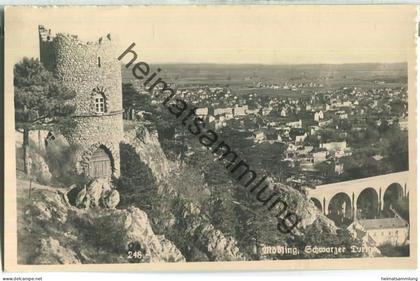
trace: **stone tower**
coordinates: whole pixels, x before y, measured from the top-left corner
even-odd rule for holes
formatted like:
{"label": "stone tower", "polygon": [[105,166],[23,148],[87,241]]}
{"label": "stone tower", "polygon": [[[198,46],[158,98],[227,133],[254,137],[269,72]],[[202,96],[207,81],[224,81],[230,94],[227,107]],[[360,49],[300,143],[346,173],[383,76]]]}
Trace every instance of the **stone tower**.
{"label": "stone tower", "polygon": [[75,35],[61,34],[52,35],[50,30],[39,25],[40,53],[40,59],[44,66],[49,70],[69,88],[76,92],[75,104],[76,104],[75,118],[77,125],[72,132],[65,135],[69,143],[76,146],[76,170],[78,174],[83,174],[91,178],[119,176],[120,172],[120,163],[119,144],[123,135],[122,102],[122,85],[121,68],[117,58],[115,47],[109,34],[95,42],[81,42]]}

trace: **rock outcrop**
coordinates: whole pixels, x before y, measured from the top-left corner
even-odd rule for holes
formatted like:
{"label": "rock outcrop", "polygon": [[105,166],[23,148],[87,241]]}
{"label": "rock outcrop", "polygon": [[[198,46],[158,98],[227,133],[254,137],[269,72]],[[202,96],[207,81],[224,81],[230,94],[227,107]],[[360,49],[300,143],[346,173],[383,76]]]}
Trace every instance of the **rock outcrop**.
{"label": "rock outcrop", "polygon": [[[252,257],[247,256],[246,251],[242,248],[240,248],[235,238],[225,234],[214,226],[206,214],[202,212],[200,205],[184,198],[181,198],[177,191],[168,183],[158,185],[156,198],[162,197],[165,203],[155,205],[153,213],[153,226],[157,229],[159,233],[165,233],[181,250],[188,261],[235,261],[248,260]],[[294,236],[300,236],[304,241],[304,234],[306,228],[315,224],[322,228],[324,234],[336,235],[337,228],[332,221],[323,215],[312,202],[306,199],[301,193],[294,189],[284,185],[278,184],[277,192],[289,206],[288,210],[295,212],[301,218],[301,222],[292,233],[286,234],[278,233],[278,243],[283,243],[286,245],[291,241],[295,240]],[[168,205],[171,200],[174,204]],[[270,216],[269,211],[267,211],[267,216]],[[175,229],[176,233],[171,235]]]}
{"label": "rock outcrop", "polygon": [[101,199],[101,203],[104,207],[109,208],[111,209],[116,208],[120,201],[120,196],[117,190],[108,190],[103,193]]}
{"label": "rock outcrop", "polygon": [[158,233],[163,233],[172,241],[176,244],[188,261],[240,261],[247,259],[241,252],[236,241],[232,236],[226,235],[212,224],[208,216],[202,212],[201,207],[196,203],[182,197],[170,186],[166,184],[160,184],[157,190],[156,197],[162,198],[162,201],[153,206],[151,213],[154,230],[155,228]]}
{"label": "rock outcrop", "polygon": [[130,145],[133,147],[140,158],[150,169],[157,180],[158,181],[168,175],[171,169],[170,163],[167,159],[160,145],[158,138],[157,133],[153,132],[149,132],[146,128],[141,126],[131,130],[125,132],[123,141],[121,142]]}
{"label": "rock outcrop", "polygon": [[337,229],[333,221],[332,221],[322,214],[320,210],[313,204],[313,202],[305,198],[305,196],[297,190],[282,184],[278,183],[275,185],[279,188],[277,190],[284,201],[287,202],[289,209],[296,213],[300,217],[301,221],[296,228],[295,234],[299,235],[299,230],[304,229],[315,222],[322,225],[332,233],[335,233]]}
{"label": "rock outcrop", "polygon": [[37,252],[33,261],[34,264],[81,264],[75,252],[60,245],[59,241],[50,237],[46,238],[40,239],[40,244]]}
{"label": "rock outcrop", "polygon": [[186,237],[188,241],[191,241],[190,248],[196,248],[205,254],[210,261],[238,261],[245,260],[245,256],[240,251],[237,245],[236,241],[233,237],[224,235],[221,231],[215,228],[208,220],[205,215],[201,213],[200,207],[191,202],[181,202],[178,204],[177,208],[179,212],[176,216],[178,220],[176,227],[182,233],[182,237]]}
{"label": "rock outcrop", "polygon": [[[120,193],[130,197],[139,196],[139,201],[132,200],[129,204],[122,204],[126,209],[116,209],[120,201],[120,194],[108,180],[97,179],[86,185],[73,185],[68,192],[51,188],[47,190],[35,190],[31,203],[25,207],[25,215],[20,217],[22,230],[19,230],[21,247],[34,244],[33,255],[24,258],[23,263],[53,264],[58,263],[113,263],[136,262],[170,262],[197,261],[239,261],[251,259],[244,249],[240,249],[235,238],[224,233],[212,224],[209,218],[201,209],[200,205],[191,198],[187,199],[165,179],[171,169],[171,164],[167,159],[160,146],[157,136],[141,126],[125,133],[124,144],[129,146],[129,155],[137,154],[137,160],[147,165],[148,172],[156,183],[155,187],[148,196],[156,199],[150,207],[141,205],[144,199],[134,188],[133,194]],[[294,212],[302,219],[295,233],[286,235],[279,240],[285,242],[294,235],[302,235],[306,227],[315,224],[333,234],[337,231],[334,223],[327,218],[308,200],[300,193],[292,188],[278,184],[278,193]],[[139,208],[131,206],[132,202],[136,206],[140,206],[147,211],[150,217]],[[137,167],[132,172],[137,177]],[[127,165],[134,162],[127,161]]]}
{"label": "rock outcrop", "polygon": [[42,183],[47,184],[51,181],[52,175],[46,162],[43,157],[36,153],[37,152],[32,152],[31,151],[30,156],[32,160],[31,170],[38,182]]}
{"label": "rock outcrop", "polygon": [[[225,236],[222,232],[214,227],[206,216],[202,214],[199,206],[192,202],[186,201],[181,201],[174,206],[168,202],[160,206],[155,205],[150,207],[156,209],[153,213],[152,220],[154,229],[158,229],[159,233],[170,234],[176,229],[176,233],[170,237],[178,246],[182,244],[182,248],[183,253],[189,256],[189,260],[193,260],[190,256],[200,257],[198,261],[209,260],[229,260],[227,261],[245,260],[245,257],[241,254],[234,238],[229,236]],[[160,145],[157,134],[142,126],[137,126],[136,128],[126,131],[124,136],[123,145],[130,145],[139,158],[151,172],[155,179],[157,188],[155,192],[157,197],[165,197],[171,202],[177,199],[179,195],[177,190],[168,186],[165,180],[173,168],[170,161],[168,161]],[[132,199],[137,195],[134,194],[124,194]],[[183,245],[186,240],[190,245]]]}
{"label": "rock outcrop", "polygon": [[[156,235],[153,231],[146,213],[134,206],[123,210],[104,208],[79,209],[71,205],[65,192],[52,188],[47,189],[37,189],[33,191],[30,203],[26,205],[18,219],[19,223],[19,238],[18,248],[26,249],[31,248],[32,255],[27,255],[21,262],[25,264],[57,264],[80,263],[116,263],[139,262],[182,262],[186,260],[177,247],[162,235]],[[112,204],[113,191],[109,191],[107,204]],[[132,244],[140,246],[133,248]]]}
{"label": "rock outcrop", "polygon": [[[95,229],[94,236],[97,244],[102,245],[108,245],[117,252],[124,248],[127,253],[127,258],[130,260],[138,257],[137,251],[141,251],[141,255],[140,262],[158,262],[162,261],[173,262],[180,262],[185,261],[184,257],[171,241],[167,240],[164,236],[155,235],[151,227],[146,213],[135,207],[129,207],[128,209],[107,211],[100,215],[93,212],[88,213],[82,219],[84,223],[90,224],[94,222],[102,227]],[[136,247],[132,248],[132,245],[139,245]]]}
{"label": "rock outcrop", "polygon": [[[28,159],[30,171],[29,171],[33,179],[42,184],[47,184],[51,182],[52,176],[51,172],[48,165],[38,148],[33,148],[29,149],[29,155]],[[16,146],[16,167],[20,170],[24,170],[23,155],[23,150],[21,146]]]}
{"label": "rock outcrop", "polygon": [[118,204],[120,200],[119,193],[112,186],[109,179],[99,179],[92,180],[87,186],[81,186],[73,185],[69,192],[67,194],[70,204],[79,208],[101,207],[108,208],[115,208]]}

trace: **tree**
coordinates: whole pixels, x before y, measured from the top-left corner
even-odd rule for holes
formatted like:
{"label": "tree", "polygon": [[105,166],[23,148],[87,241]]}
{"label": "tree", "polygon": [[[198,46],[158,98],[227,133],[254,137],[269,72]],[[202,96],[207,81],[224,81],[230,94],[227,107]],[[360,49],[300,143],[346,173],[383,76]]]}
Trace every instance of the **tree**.
{"label": "tree", "polygon": [[124,83],[122,86],[123,98],[123,108],[126,109],[130,109],[132,108],[141,110],[150,111],[151,103],[152,99],[150,94],[145,94],[140,92],[139,89],[135,88],[132,84],[128,84]]}
{"label": "tree", "polygon": [[389,144],[387,148],[387,155],[386,159],[388,160],[392,167],[394,171],[404,171],[408,170],[409,166],[409,162],[408,139],[408,134],[400,132],[398,133],[394,133],[389,141]]}
{"label": "tree", "polygon": [[75,124],[71,116],[75,109],[74,102],[75,92],[67,88],[47,70],[43,66],[38,59],[30,58],[25,58],[14,66],[14,87],[15,125],[16,131],[20,129],[23,133],[23,152],[24,170],[27,175],[29,171],[28,153],[29,155],[29,131],[38,129],[53,130],[57,130],[61,131],[71,129]]}
{"label": "tree", "polygon": [[157,189],[156,180],[151,170],[140,158],[140,157],[132,146],[128,144],[120,143],[120,148],[121,168],[120,166],[121,175],[119,178],[114,180],[114,184],[120,192],[121,196],[121,201],[123,205],[140,204],[139,207],[146,211],[151,211],[153,205],[158,203],[160,199],[156,192]]}
{"label": "tree", "polygon": [[210,218],[211,222],[216,228],[221,230],[225,234],[235,236],[235,228],[237,220],[235,209],[234,199],[233,195],[237,186],[230,182],[226,182],[225,184],[213,185],[209,185],[209,189],[211,190],[211,194],[209,200],[207,201],[208,209],[208,214]]}

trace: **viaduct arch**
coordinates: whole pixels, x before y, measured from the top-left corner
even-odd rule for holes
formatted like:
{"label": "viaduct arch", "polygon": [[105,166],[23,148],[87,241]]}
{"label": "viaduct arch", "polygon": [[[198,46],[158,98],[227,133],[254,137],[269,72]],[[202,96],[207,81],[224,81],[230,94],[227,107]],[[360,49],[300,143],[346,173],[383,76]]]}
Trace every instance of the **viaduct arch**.
{"label": "viaduct arch", "polygon": [[400,172],[349,181],[322,185],[317,186],[312,189],[308,189],[308,198],[326,215],[331,215],[330,204],[342,204],[336,201],[337,195],[344,194],[351,200],[346,199],[346,206],[350,202],[350,207],[344,206],[342,210],[344,216],[348,217],[349,210],[351,218],[355,219],[365,210],[371,210],[378,214],[385,209],[390,207],[393,201],[400,198],[409,196],[409,187],[407,184],[409,179],[409,175],[408,171]]}

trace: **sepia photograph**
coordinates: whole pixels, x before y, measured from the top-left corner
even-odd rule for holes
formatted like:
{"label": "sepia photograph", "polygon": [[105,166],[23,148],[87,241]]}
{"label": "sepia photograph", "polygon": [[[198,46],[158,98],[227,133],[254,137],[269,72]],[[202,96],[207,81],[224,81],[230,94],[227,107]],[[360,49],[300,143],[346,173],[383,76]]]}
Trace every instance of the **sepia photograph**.
{"label": "sepia photograph", "polygon": [[7,7],[5,13],[5,156],[5,236],[6,270],[57,271],[113,270],[120,271],[170,270],[331,269],[415,268],[417,263],[416,170],[416,80],[415,65],[416,7],[412,5],[354,6],[245,6],[187,6],[72,7]]}

